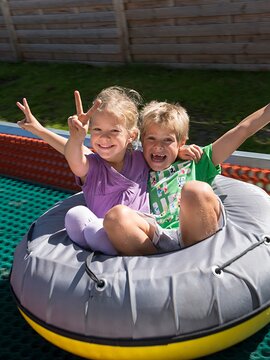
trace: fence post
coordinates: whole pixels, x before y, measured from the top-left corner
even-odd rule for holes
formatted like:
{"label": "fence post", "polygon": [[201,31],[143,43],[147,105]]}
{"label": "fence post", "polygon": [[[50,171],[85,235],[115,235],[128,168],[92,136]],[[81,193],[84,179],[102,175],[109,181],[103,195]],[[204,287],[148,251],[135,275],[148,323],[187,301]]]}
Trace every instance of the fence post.
{"label": "fence post", "polygon": [[125,13],[124,5],[123,0],[113,0],[113,3],[116,20],[117,27],[119,31],[120,41],[124,62],[129,63],[131,62],[131,58],[129,44],[129,36],[127,23]]}
{"label": "fence post", "polygon": [[18,47],[18,42],[15,28],[13,24],[12,19],[10,12],[9,6],[7,0],[0,0],[0,3],[3,16],[6,27],[9,35],[10,45],[14,54],[14,57],[16,61],[17,61],[21,59],[21,54]]}

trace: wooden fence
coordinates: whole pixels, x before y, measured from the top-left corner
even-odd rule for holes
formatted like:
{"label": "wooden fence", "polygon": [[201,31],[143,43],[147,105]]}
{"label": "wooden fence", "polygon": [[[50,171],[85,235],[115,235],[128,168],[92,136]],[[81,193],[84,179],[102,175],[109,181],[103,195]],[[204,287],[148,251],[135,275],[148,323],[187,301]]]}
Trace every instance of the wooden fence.
{"label": "wooden fence", "polygon": [[182,68],[206,68],[252,70],[270,70],[270,0],[245,1],[233,0],[97,0],[0,0],[0,61],[35,61],[84,62],[98,65],[132,63],[153,63]]}

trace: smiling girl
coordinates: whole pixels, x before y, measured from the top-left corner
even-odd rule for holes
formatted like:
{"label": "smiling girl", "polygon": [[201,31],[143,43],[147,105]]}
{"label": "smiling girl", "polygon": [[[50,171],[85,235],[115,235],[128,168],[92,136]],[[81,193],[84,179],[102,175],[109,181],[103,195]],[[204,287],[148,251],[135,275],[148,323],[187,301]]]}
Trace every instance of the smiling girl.
{"label": "smiling girl", "polygon": [[[132,149],[132,144],[137,138],[139,133],[137,125],[139,115],[138,108],[141,98],[136,91],[116,86],[112,86],[101,91],[95,99],[92,107],[84,114],[80,93],[75,90],[76,115],[69,117],[68,122],[70,133],[68,141],[57,135],[43,128],[32,114],[25,98],[22,104],[18,102],[17,106],[25,113],[25,119],[18,124],[24,128],[43,137],[50,144],[59,151],[63,152],[73,173],[76,177],[76,181],[82,188],[86,204],[74,207],[67,212],[65,222],[66,229],[70,238],[79,245],[85,248],[89,248],[111,254],[116,254],[103,229],[103,218],[109,209],[118,204],[123,204],[135,210],[149,212],[149,198],[147,192],[147,183],[149,168],[144,159],[142,152]],[[90,132],[92,151],[83,146],[89,128]]]}
{"label": "smiling girl", "polygon": [[[149,213],[149,201],[146,189],[149,169],[140,151],[132,150],[132,143],[138,138],[138,130],[137,126],[138,116],[137,102],[140,97],[137,92],[119,87],[112,87],[102,90],[94,102],[93,108],[89,116],[84,113],[79,92],[75,90],[75,99],[77,114],[68,118],[70,136],[66,144],[64,153],[70,167],[83,191],[87,207],[81,206],[73,208],[67,213],[65,223],[67,231],[71,239],[83,247],[89,248],[112,254],[114,251],[103,230],[103,218],[108,210],[117,204],[123,204],[135,210],[141,209]],[[93,150],[89,154],[85,154],[83,144],[89,127],[91,138],[91,143]]]}

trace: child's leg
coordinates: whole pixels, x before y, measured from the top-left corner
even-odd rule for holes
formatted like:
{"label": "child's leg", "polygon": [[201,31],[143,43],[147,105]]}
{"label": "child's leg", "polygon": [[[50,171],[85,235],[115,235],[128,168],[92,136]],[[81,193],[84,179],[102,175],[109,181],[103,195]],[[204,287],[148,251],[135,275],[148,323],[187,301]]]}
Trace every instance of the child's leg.
{"label": "child's leg", "polygon": [[210,186],[206,183],[198,181],[190,181],[185,184],[182,190],[180,204],[181,209],[180,214],[180,222],[182,238],[182,242],[184,246],[189,246],[201,241],[215,233],[220,228],[218,223],[221,213],[220,202]]}
{"label": "child's leg", "polygon": [[89,247],[94,251],[99,251],[105,254],[110,255],[116,255],[118,254],[108,237],[103,227],[103,219],[96,219],[96,220],[87,224],[83,232],[85,240],[88,246]]}
{"label": "child's leg", "polygon": [[83,232],[85,228],[89,223],[94,221],[98,219],[95,214],[90,211],[86,206],[79,205],[70,209],[67,213],[65,217],[65,224],[66,230],[71,240],[78,244],[80,246],[88,249],[88,245],[85,240]]}
{"label": "child's leg", "polygon": [[66,230],[71,240],[78,244],[80,246],[86,249],[90,249],[94,251],[100,251],[105,254],[112,255],[116,255],[117,251],[113,247],[109,240],[105,231],[103,227],[103,219],[97,218],[95,214],[85,206],[79,206],[71,208],[67,213],[65,219],[65,224]]}
{"label": "child's leg", "polygon": [[150,239],[153,239],[154,233],[154,227],[135,211],[123,205],[118,205],[109,210],[105,216],[103,224],[106,232],[115,249],[121,254],[128,255],[148,255],[157,253],[157,250]]}

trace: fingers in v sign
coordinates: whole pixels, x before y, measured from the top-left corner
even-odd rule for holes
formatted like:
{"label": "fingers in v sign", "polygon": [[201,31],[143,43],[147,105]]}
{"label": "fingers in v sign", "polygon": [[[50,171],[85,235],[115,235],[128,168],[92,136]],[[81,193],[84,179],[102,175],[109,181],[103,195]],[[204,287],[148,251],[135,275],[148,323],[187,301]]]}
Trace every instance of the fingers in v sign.
{"label": "fingers in v sign", "polygon": [[80,94],[78,90],[77,89],[74,93],[75,99],[76,111],[78,118],[84,126],[87,123],[92,115],[98,108],[101,104],[101,102],[100,100],[96,100],[93,104],[93,105],[86,113],[84,112],[81,98]]}

